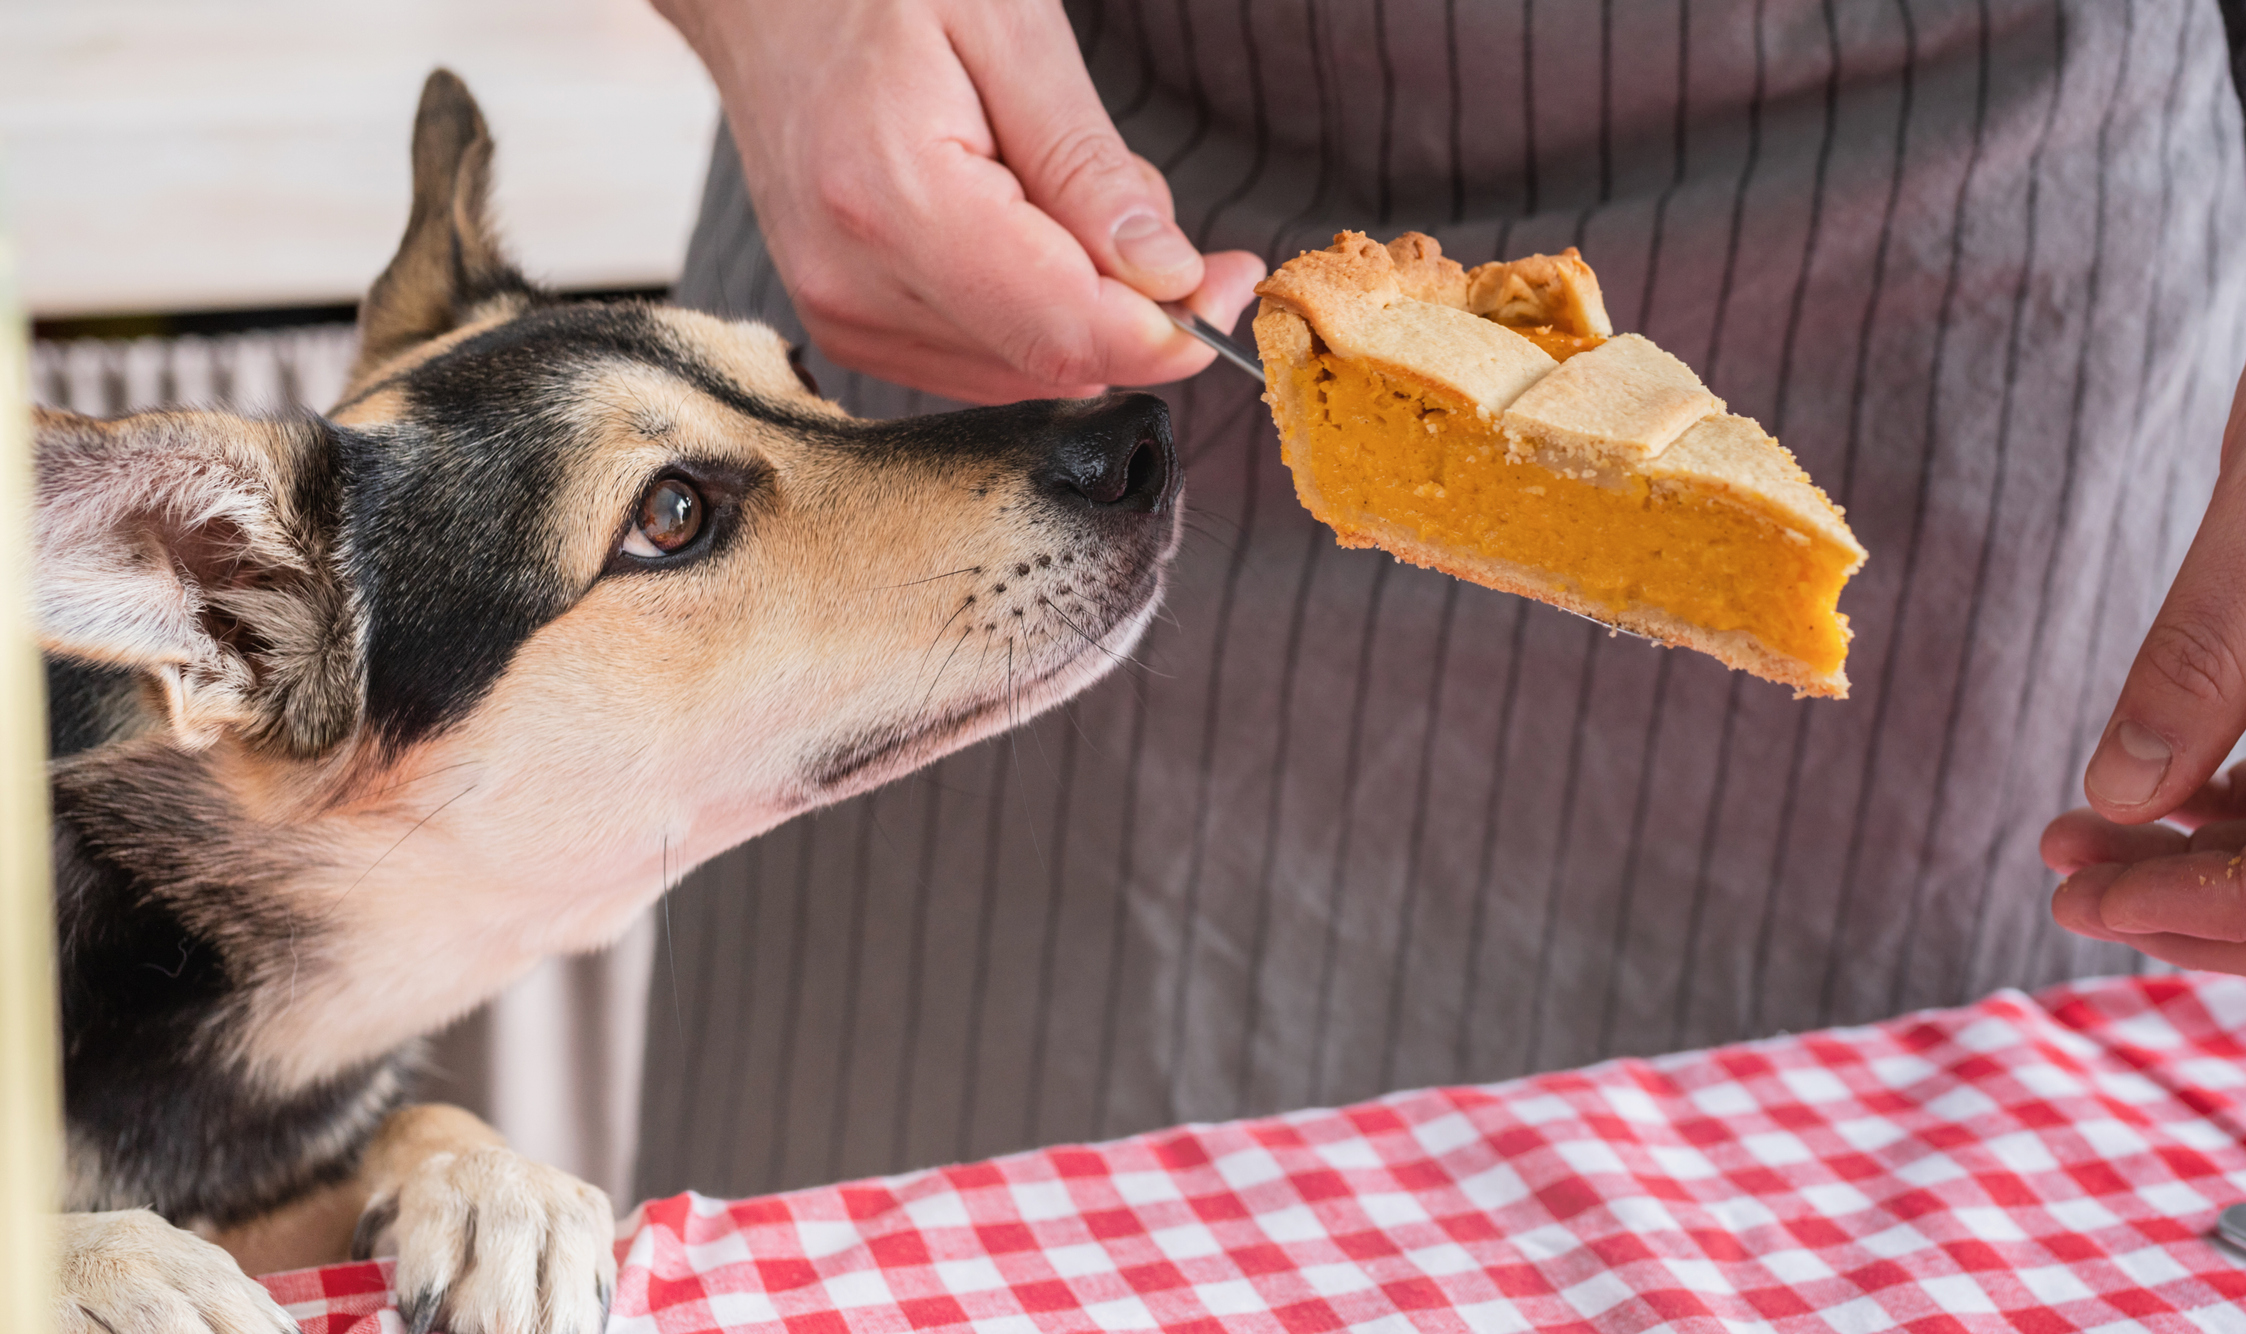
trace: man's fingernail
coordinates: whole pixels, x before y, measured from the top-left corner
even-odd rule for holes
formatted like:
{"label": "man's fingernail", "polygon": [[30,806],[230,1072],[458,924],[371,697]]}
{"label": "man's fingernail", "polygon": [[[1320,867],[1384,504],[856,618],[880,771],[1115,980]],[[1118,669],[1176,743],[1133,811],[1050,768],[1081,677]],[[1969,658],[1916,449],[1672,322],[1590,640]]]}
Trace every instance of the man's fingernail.
{"label": "man's fingernail", "polygon": [[2086,773],[2086,786],[2091,795],[2111,805],[2136,806],[2150,799],[2164,776],[2173,753],[2165,739],[2151,729],[2126,719],[2116,725],[2095,753]]}
{"label": "man's fingernail", "polygon": [[1118,257],[1127,265],[1146,274],[1162,274],[1184,267],[1197,258],[1197,251],[1175,227],[1154,214],[1141,212],[1129,215],[1117,224],[1112,235]]}
{"label": "man's fingernail", "polygon": [[2103,938],[2105,932],[2112,929],[2102,920],[2103,893],[2126,868],[2118,865],[2099,865],[2084,868],[2063,880],[2055,891],[2051,907],[2055,918],[2065,929],[2096,938]]}

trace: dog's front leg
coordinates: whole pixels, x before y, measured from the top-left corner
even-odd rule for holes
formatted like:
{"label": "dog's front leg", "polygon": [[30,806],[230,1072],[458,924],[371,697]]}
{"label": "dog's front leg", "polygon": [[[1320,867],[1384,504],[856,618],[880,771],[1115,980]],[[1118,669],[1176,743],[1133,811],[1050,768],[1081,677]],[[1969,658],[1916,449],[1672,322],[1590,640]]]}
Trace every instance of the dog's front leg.
{"label": "dog's front leg", "polygon": [[585,1182],[511,1151],[496,1131],[459,1108],[428,1104],[393,1112],[368,1148],[359,1176],[367,1200],[351,1247],[357,1257],[393,1252],[399,1257],[394,1279],[403,1318],[412,1334],[423,1334],[439,1324],[451,1334],[600,1334],[615,1284],[614,1217],[606,1194]]}
{"label": "dog's front leg", "polygon": [[60,1220],[61,1259],[56,1328],[64,1334],[296,1334],[298,1326],[224,1250],[144,1209],[64,1214]]}

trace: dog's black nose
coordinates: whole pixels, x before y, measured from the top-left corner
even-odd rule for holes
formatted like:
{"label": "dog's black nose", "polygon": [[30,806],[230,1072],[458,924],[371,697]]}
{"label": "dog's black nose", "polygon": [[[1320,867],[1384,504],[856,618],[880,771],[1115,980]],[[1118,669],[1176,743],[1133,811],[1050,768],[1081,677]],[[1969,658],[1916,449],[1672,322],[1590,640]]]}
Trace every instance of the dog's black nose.
{"label": "dog's black nose", "polygon": [[1073,405],[1054,423],[1055,437],[1050,455],[1038,473],[1038,481],[1053,494],[1097,506],[1158,513],[1175,498],[1179,477],[1167,405],[1162,399],[1145,393],[1126,393]]}

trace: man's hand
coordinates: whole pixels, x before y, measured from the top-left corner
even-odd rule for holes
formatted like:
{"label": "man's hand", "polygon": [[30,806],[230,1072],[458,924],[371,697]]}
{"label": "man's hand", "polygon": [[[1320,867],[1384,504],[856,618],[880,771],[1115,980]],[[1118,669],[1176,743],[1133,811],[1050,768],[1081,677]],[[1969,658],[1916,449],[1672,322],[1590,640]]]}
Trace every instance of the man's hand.
{"label": "man's hand", "polygon": [[766,243],[812,339],[834,361],[906,385],[980,402],[1091,394],[1108,384],[1155,384],[1199,372],[1214,354],[1174,328],[1153,302],[1183,299],[1218,327],[1231,328],[1264,270],[1260,259],[1241,251],[1201,256],[1174,223],[1168,188],[1152,165],[1128,151],[1100,104],[1057,0],[654,0],[695,47],[719,86]]}
{"label": "man's hand", "polygon": [[2121,943],[2178,966],[2246,974],[2246,806],[2246,763],[2210,781],[2168,816],[2168,823],[2129,825],[2110,821],[2091,808],[2072,811],[2050,823],[2040,845],[2047,866],[2067,877],[2053,897],[2052,912],[2060,925],[2080,935]]}
{"label": "man's hand", "polygon": [[2046,829],[2041,846],[2046,865],[2068,877],[2053,898],[2055,920],[2077,934],[2121,942],[2177,965],[2246,974],[2246,789],[2246,764],[2216,778],[2215,771],[2246,728],[2246,465],[2239,456],[2246,437],[2246,382],[2242,382],[2226,428],[2217,487],[2192,546],[2139,653],[2084,779],[2091,808],[2064,814]]}

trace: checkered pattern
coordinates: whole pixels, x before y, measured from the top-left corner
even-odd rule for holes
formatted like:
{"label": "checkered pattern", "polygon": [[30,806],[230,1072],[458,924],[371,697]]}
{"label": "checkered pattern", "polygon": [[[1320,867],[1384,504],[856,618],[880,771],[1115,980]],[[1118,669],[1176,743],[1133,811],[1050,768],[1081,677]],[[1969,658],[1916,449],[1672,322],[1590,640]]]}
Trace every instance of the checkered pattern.
{"label": "checkered pattern", "polygon": [[304,1334],[400,1334],[404,1328],[395,1311],[390,1282],[393,1263],[387,1260],[265,1275],[261,1280],[272,1296],[298,1320]]}
{"label": "checkered pattern", "polygon": [[[891,1334],[968,1325],[993,1334],[1155,1330],[1251,1334],[1575,1331],[1949,1331],[2246,1330],[2246,1264],[2206,1238],[2220,1208],[2246,1198],[2246,980],[2189,975],[2087,983],[1854,1028],[1479,1087],[1401,1093],[1359,1106],[1160,1133],[731,1204],[690,1195],[648,1203],[626,1224],[613,1333]],[[267,1279],[312,1334],[374,1334],[399,1328],[381,1308],[385,1268],[361,1264]]]}

